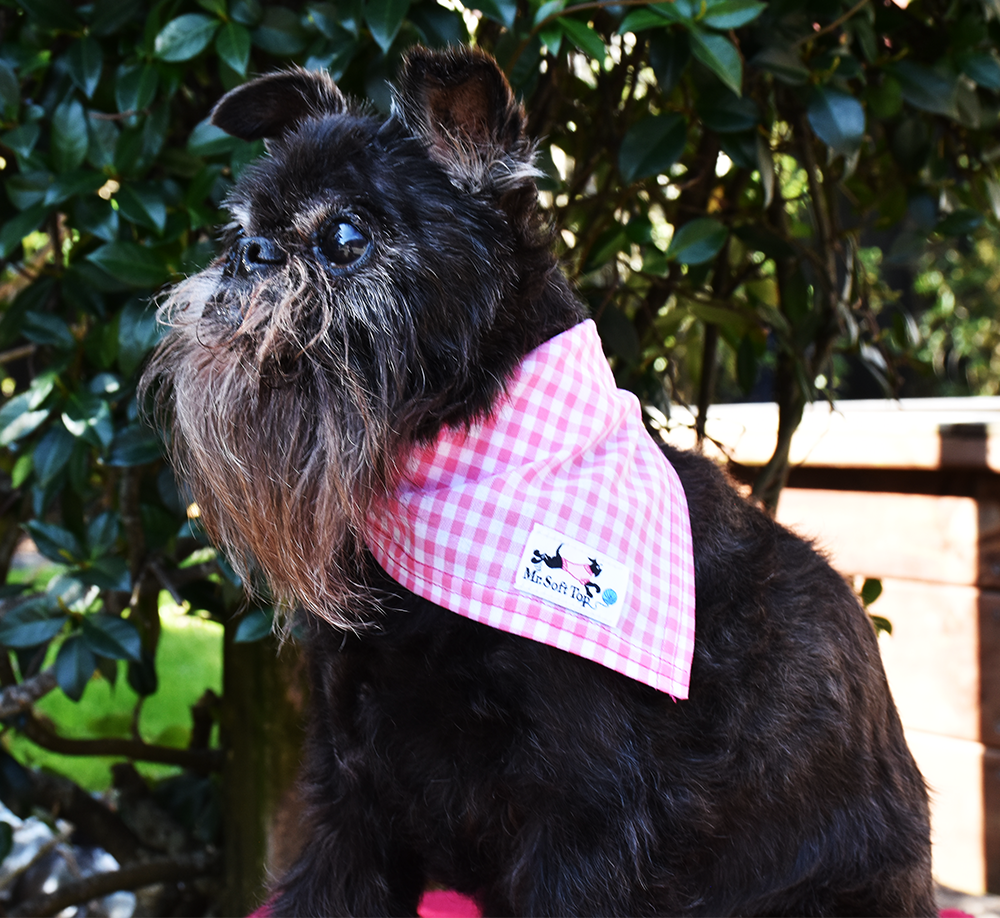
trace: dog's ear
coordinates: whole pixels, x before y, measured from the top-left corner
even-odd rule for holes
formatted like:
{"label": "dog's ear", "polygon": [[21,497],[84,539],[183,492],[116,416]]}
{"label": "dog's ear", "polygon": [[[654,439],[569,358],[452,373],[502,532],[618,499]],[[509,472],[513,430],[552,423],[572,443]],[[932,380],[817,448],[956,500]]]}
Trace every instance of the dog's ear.
{"label": "dog's ear", "polygon": [[233,136],[246,140],[279,137],[307,118],[340,113],[347,109],[346,99],[326,72],[296,68],[259,77],[233,89],[220,99],[211,113],[211,122]]}
{"label": "dog's ear", "polygon": [[429,154],[445,168],[457,183],[472,190],[493,190],[502,194],[532,181],[538,173],[534,166],[534,148],[525,135],[525,116],[522,106],[517,102],[503,73],[491,57],[475,49],[459,48],[438,52],[418,47],[407,54],[394,97],[394,114],[415,134],[427,142]]}

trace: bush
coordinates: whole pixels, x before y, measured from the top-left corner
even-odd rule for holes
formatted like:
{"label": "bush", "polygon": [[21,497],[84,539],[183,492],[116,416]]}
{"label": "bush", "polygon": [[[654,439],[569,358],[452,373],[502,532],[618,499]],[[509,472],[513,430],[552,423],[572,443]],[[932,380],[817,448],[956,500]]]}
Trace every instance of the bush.
{"label": "bush", "polygon": [[[942,247],[994,233],[1000,190],[993,161],[1000,87],[999,24],[990,4],[827,0],[678,0],[660,4],[518,0],[352,0],[264,6],[256,0],[168,0],[149,6],[130,0],[0,0],[0,162],[6,194],[0,202],[0,570],[6,573],[23,532],[60,571],[49,583],[6,583],[0,625],[0,708],[9,734],[78,754],[96,749],[60,735],[31,704],[53,688],[77,702],[96,678],[115,681],[120,667],[140,706],[164,681],[160,594],[228,627],[227,645],[265,633],[269,611],[252,608],[239,627],[232,618],[244,602],[236,577],[203,543],[194,506],[188,506],[135,402],[136,377],[157,335],[155,291],[210,261],[225,193],[262,147],[225,136],[205,119],[215,99],[250,75],[293,63],[328,69],[346,91],[384,111],[391,105],[386,83],[408,45],[474,41],[495,54],[526,103],[540,152],[542,202],[560,228],[566,268],[591,306],[620,384],[637,392],[660,424],[676,400],[694,405],[700,420],[714,397],[768,396],[780,404],[781,424],[775,454],[756,482],[756,496],[773,507],[787,472],[788,445],[807,400],[835,393],[862,363],[890,391],[903,364],[925,368],[936,360],[909,303],[888,283],[893,269],[907,279],[929,240]],[[100,746],[130,760],[172,764],[199,778],[198,792],[160,793],[156,805],[185,827],[188,852],[215,852],[219,836],[196,829],[223,756],[210,746],[211,723],[235,701],[227,691],[221,711],[210,698],[200,704],[186,749],[117,735]],[[15,806],[50,802],[45,784],[8,754],[0,771],[0,796]],[[230,906],[244,907],[259,881],[259,870],[233,867],[229,860]],[[926,332],[968,341],[939,307],[924,323]],[[242,727],[232,720],[223,741],[231,751]],[[230,769],[264,767],[230,755]],[[113,834],[118,816],[106,809],[102,825]],[[23,760],[25,744],[7,744]],[[191,871],[212,869],[210,856]]]}

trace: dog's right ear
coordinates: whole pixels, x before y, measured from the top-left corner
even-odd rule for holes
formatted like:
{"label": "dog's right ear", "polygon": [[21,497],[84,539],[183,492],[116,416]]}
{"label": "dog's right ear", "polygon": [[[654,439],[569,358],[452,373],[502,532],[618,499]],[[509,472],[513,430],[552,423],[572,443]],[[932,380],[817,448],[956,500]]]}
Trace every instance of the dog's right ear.
{"label": "dog's right ear", "polygon": [[211,122],[233,136],[246,140],[279,137],[307,118],[340,113],[347,109],[347,101],[327,72],[296,68],[259,77],[231,90],[217,103],[211,114]]}
{"label": "dog's right ear", "polygon": [[492,58],[476,49],[458,47],[439,52],[417,47],[408,51],[394,97],[394,114],[416,135],[425,141],[430,156],[444,167],[456,183],[473,191],[490,190],[501,193],[531,185],[538,173],[534,166],[534,146],[525,136],[525,115],[503,73]]}

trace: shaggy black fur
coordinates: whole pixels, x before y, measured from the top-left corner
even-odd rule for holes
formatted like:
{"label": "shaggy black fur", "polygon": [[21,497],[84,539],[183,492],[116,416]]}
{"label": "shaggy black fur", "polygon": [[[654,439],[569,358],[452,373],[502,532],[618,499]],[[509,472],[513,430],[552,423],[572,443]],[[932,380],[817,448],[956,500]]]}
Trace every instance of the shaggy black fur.
{"label": "shaggy black fur", "polygon": [[538,220],[523,115],[495,64],[475,51],[416,52],[403,71],[394,116],[384,123],[351,109],[329,80],[299,71],[254,80],[222,99],[215,121],[241,137],[268,137],[270,156],[251,171],[234,194],[227,257],[174,292],[167,312],[175,328],[150,372],[172,421],[175,454],[214,537],[236,555],[253,557],[282,595],[312,609],[313,712],[305,783],[313,810],[300,862],[278,883],[274,911],[283,915],[412,915],[427,883],[442,883],[479,898],[487,915],[933,915],[927,799],[890,696],[872,627],[848,586],[812,548],[740,498],[711,462],[667,448],[690,502],[696,570],[697,632],[690,698],[681,702],[591,662],[472,622],[417,598],[387,578],[362,550],[364,520],[393,481],[408,446],[489,413],[524,353],[582,319],[581,307],[556,269]]}

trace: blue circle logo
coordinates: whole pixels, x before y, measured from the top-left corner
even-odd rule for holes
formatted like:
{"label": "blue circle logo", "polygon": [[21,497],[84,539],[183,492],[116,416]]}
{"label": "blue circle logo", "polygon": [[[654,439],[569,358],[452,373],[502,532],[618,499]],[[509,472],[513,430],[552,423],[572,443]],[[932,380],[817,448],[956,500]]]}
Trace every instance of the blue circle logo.
{"label": "blue circle logo", "polygon": [[608,588],[603,591],[602,598],[605,604],[609,606],[613,605],[617,600],[617,593],[612,589]]}

